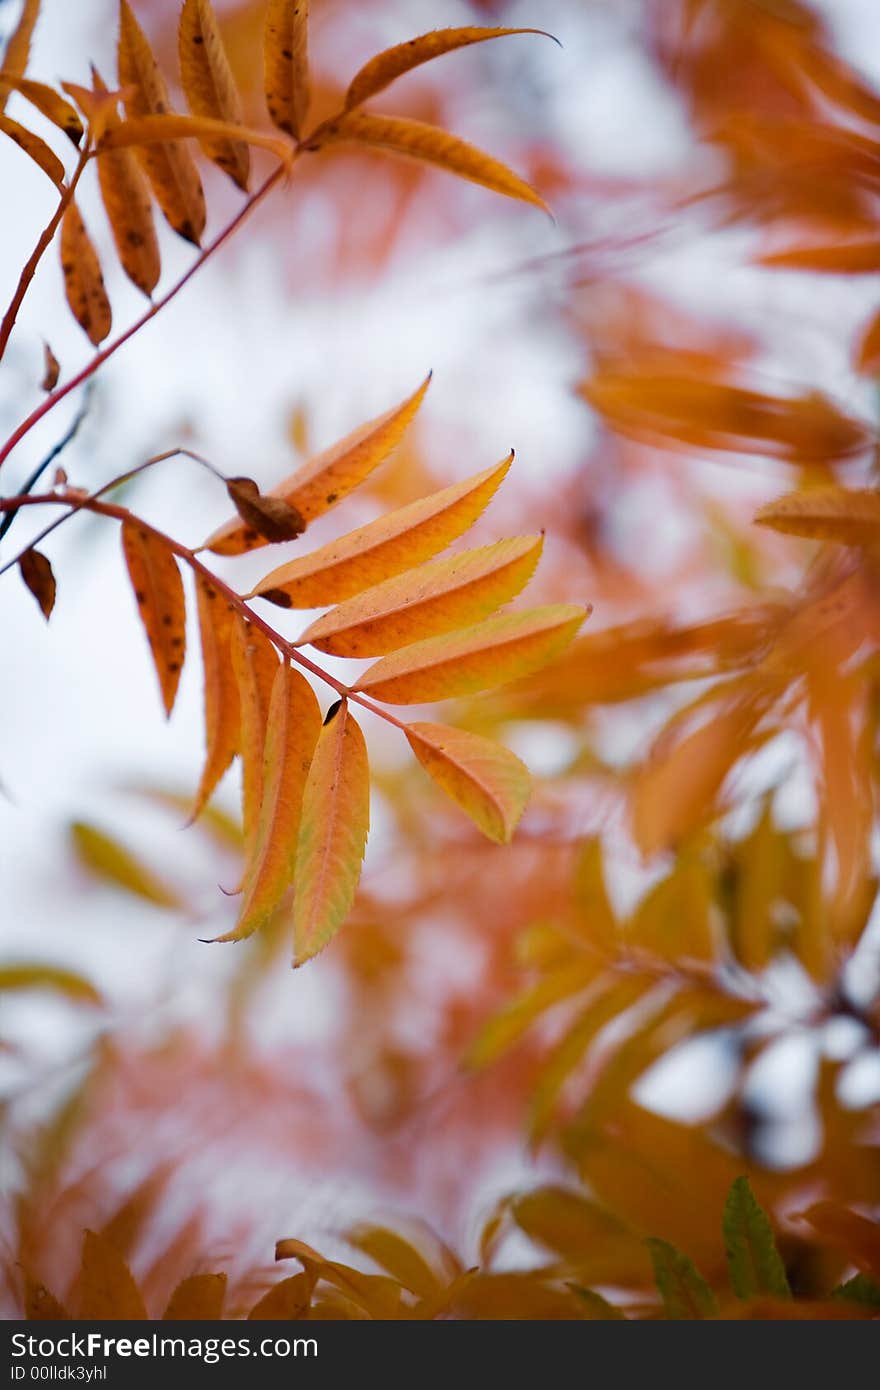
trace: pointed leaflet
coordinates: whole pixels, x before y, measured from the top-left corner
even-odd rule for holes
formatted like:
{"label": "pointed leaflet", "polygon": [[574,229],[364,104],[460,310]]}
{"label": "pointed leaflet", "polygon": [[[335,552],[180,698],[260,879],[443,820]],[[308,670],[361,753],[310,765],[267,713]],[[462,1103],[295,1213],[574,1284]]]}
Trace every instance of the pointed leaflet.
{"label": "pointed leaflet", "polygon": [[[166,220],[184,238],[198,245],[205,225],[206,217],[205,200],[199,175],[193,156],[182,142],[138,147],[136,153]],[[127,90],[124,99],[126,114],[129,120],[170,113],[170,104],[165,81],[146,39],[127,0],[121,0],[118,69],[120,86]]]}
{"label": "pointed leaflet", "polygon": [[324,144],[349,142],[428,163],[501,194],[532,204],[549,212],[545,202],[532,187],[498,160],[442,129],[413,119],[369,114],[357,110],[327,123],[316,132],[315,143],[305,147],[319,150]]}
{"label": "pointed leaflet", "polygon": [[362,657],[387,653],[421,638],[436,635],[487,616],[518,593],[531,578],[539,558],[543,542],[539,535],[506,540],[424,565],[393,578],[340,605],[311,625],[298,640],[337,656]]}
{"label": "pointed leaflet", "polygon": [[70,1315],[64,1307],[45,1286],[26,1275],[25,1280],[24,1315],[28,1321],[63,1321],[70,1320]]}
{"label": "pointed leaflet", "polygon": [[305,789],[295,873],[294,925],[295,965],[300,965],[323,949],[347,916],[356,892],[369,829],[369,765],[364,737],[346,702],[340,702],[329,713],[321,733]]}
{"label": "pointed leaflet", "polygon": [[650,1239],[646,1242],[651,1256],[657,1288],[661,1295],[666,1318],[676,1320],[693,1320],[711,1318],[718,1314],[718,1306],[714,1294],[691,1260],[667,1241]]}
{"label": "pointed leaflet", "polygon": [[30,963],[26,961],[17,961],[12,964],[0,964],[0,992],[37,989],[53,991],[76,1003],[83,1003],[100,1007],[103,1003],[102,997],[92,983],[83,976],[67,969],[43,963]]}
{"label": "pointed leaflet", "polygon": [[54,354],[49,344],[44,341],[44,372],[41,384],[41,389],[49,394],[53,391],[58,382],[61,370],[60,364]]}
{"label": "pointed leaflet", "polygon": [[308,34],[309,0],[269,0],[266,14],[264,44],[264,73],[266,101],[270,117],[277,127],[298,139],[302,134],[309,107]]}
{"label": "pointed leaflet", "polygon": [[88,823],[74,821],[70,826],[70,836],[73,850],[79,860],[96,878],[163,908],[175,908],[180,904],[177,896],[140,861],[115,839]]}
{"label": "pointed leaflet", "polygon": [[[180,16],[178,40],[182,84],[192,113],[196,116],[212,118],[237,125],[242,124],[242,109],[216,18],[209,0],[185,0]],[[204,137],[201,142],[205,154],[229,175],[240,188],[247,190],[250,159],[248,147],[242,141],[214,135]]]}
{"label": "pointed leaflet", "polygon": [[511,839],[528,799],[530,788],[530,775],[527,767],[509,750],[473,733],[438,724],[416,723],[406,727],[406,737],[417,759],[440,788],[458,804],[488,838],[498,843],[506,843]]}
{"label": "pointed leaflet", "polygon": [[755,522],[782,532],[814,539],[829,540],[851,545],[868,544],[880,538],[880,492],[867,489],[846,489],[834,486],[825,486],[784,495],[762,508],[755,516]]}
{"label": "pointed leaflet", "polygon": [[743,1174],[732,1183],[725,1205],[722,1226],[731,1283],[739,1299],[748,1299],[764,1295],[790,1299],[791,1293],[784,1266],[778,1251],[768,1217],[755,1198],[747,1177]]}
{"label": "pointed leaflet", "polygon": [[185,655],[185,599],[183,585],[175,557],[164,541],[132,520],[122,524],[122,543],[129,574],[142,621],[148,638],[157,672],[166,714],[171,715]]}
{"label": "pointed leaflet", "polygon": [[203,575],[197,575],[196,589],[204,675],[204,691],[206,759],[191,818],[197,818],[239,749],[240,729],[239,695],[230,646],[234,609],[220,592]]}
{"label": "pointed leaflet", "polygon": [[373,1260],[377,1265],[410,1292],[421,1298],[431,1298],[436,1296],[442,1288],[441,1281],[418,1249],[396,1232],[387,1228],[364,1224],[349,1232],[347,1238],[350,1244]]}
{"label": "pointed leaflet", "polygon": [[422,703],[476,693],[532,673],[559,655],[576,634],[587,615],[587,610],[576,605],[558,604],[500,616],[447,635],[418,642],[376,662],[360,680],[356,688],[381,701],[399,704]]}
{"label": "pointed leaflet", "polygon": [[518,34],[538,34],[552,38],[546,31],[534,29],[468,26],[435,30],[389,48],[369,60],[356,74],[346,91],[345,110],[351,110],[384,89],[400,76],[416,67],[453,50],[504,36]]}
{"label": "pointed leaflet", "polygon": [[305,1271],[281,1281],[268,1291],[254,1306],[248,1314],[248,1320],[287,1320],[304,1318],[307,1314],[316,1280],[314,1271]]}
{"label": "pointed leaflet", "polygon": [[115,1247],[108,1239],[87,1229],[84,1238],[79,1284],[79,1320],[145,1320],[148,1316],[140,1293],[128,1267]]}
{"label": "pointed leaflet", "polygon": [[64,165],[51,148],[38,136],[17,122],[0,113],[0,132],[9,138],[36,163],[58,188],[63,184],[65,173]]}
{"label": "pointed leaflet", "polygon": [[244,143],[244,149],[250,144],[265,148],[287,163],[292,161],[292,146],[281,138],[240,124],[201,115],[183,115],[171,113],[162,115],[150,115],[128,119],[100,139],[101,150],[161,145],[191,138],[198,139],[203,145],[208,142],[226,144],[231,138]]}
{"label": "pointed leaflet", "polygon": [[71,201],[63,217],[60,244],[61,260],[67,300],[72,313],[96,348],[109,333],[112,326],[112,312],[105,288],[99,260],[76,203]]}
{"label": "pointed leaflet", "polygon": [[[23,77],[28,64],[33,33],[39,14],[40,0],[25,0],[18,22],[8,40],[2,56],[3,69],[14,77]],[[0,91],[0,114],[4,111],[9,92]]]}
{"label": "pointed leaflet", "polygon": [[[160,256],[147,180],[133,152],[128,149],[102,149],[97,158],[100,192],[121,264],[128,278],[149,297],[160,277]],[[106,112],[104,130],[108,134],[121,127],[114,107]],[[106,94],[106,88],[95,73],[95,89]]]}
{"label": "pointed leaflet", "polygon": [[834,274],[874,274],[880,271],[880,240],[856,242],[843,242],[824,245],[797,247],[762,255],[757,262],[763,266],[779,267]]}
{"label": "pointed leaflet", "polygon": [[263,756],[272,688],[278,668],[278,654],[269,639],[257,628],[236,613],[232,616],[231,646],[232,666],[237,685],[240,714],[239,749],[242,760],[242,806],[245,858],[248,863],[252,855],[263,791]]}
{"label": "pointed leaflet", "polygon": [[194,1275],[184,1279],[175,1289],[161,1318],[167,1321],[218,1320],[222,1318],[227,1279],[225,1274],[213,1274],[208,1273]]}
{"label": "pointed leaflet", "polygon": [[465,1058],[465,1065],[474,1068],[482,1068],[494,1062],[517,1042],[540,1015],[557,1004],[586,989],[593,981],[603,962],[584,958],[570,962],[546,975],[522,995],[509,1003],[486,1024],[471,1046]]}
{"label": "pointed leaflet", "polygon": [[57,126],[66,134],[73,144],[78,146],[83,136],[83,125],[74,107],[52,88],[42,83],[21,77],[17,77],[5,69],[0,69],[0,98],[10,90],[17,92],[21,95],[53,124]]}
{"label": "pointed leaflet", "polygon": [[[422,402],[431,378],[430,373],[416,392],[391,410],[359,427],[343,439],[305,463],[295,472],[272,489],[268,496],[283,500],[295,508],[307,522],[322,514],[363,482],[388,456],[400,441]],[[205,548],[222,555],[239,554],[265,544],[265,539],[250,529],[237,518],[221,526],[206,542]]]}
{"label": "pointed leaflet", "polygon": [[393,512],[269,573],[258,585],[251,596],[263,595],[285,607],[314,607],[345,600],[390,577],[415,566],[437,553],[468,529],[486,507],[509,469],[512,454],[503,463]]}
{"label": "pointed leaflet", "polygon": [[20,556],[19,567],[22,578],[27,587],[36,599],[44,616],[48,622],[54,607],[56,594],[56,583],[50,561],[40,552],[32,548]]}
{"label": "pointed leaflet", "polygon": [[254,841],[244,880],[241,910],[234,930],[218,940],[241,940],[268,924],[293,878],[305,784],[322,726],[320,708],[309,683],[286,662],[282,662],[275,676],[269,705],[263,761],[262,796]]}

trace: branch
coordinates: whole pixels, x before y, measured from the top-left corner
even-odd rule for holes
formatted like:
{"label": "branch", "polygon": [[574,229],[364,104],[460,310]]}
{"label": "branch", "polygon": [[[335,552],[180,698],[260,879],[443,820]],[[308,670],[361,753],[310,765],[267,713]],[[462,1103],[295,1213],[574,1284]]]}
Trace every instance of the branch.
{"label": "branch", "polygon": [[[86,391],[85,399],[71,424],[62,438],[36,468],[21,488],[21,495],[29,494],[45,471],[74,439],[87,415],[91,404],[91,389],[94,383],[89,381]],[[0,525],[0,541],[7,534],[13,523],[17,514],[16,510],[9,510]]]}

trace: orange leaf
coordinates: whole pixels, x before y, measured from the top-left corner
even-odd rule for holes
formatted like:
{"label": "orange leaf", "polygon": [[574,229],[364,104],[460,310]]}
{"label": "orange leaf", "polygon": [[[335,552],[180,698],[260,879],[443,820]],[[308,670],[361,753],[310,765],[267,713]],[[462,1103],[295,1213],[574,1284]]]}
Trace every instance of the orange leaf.
{"label": "orange leaf", "polygon": [[386,88],[400,76],[426,62],[462,47],[509,35],[520,34],[536,34],[552,37],[544,31],[535,29],[468,26],[435,30],[389,48],[374,57],[358,71],[347,89],[344,109],[351,110]]}
{"label": "orange leaf", "polygon": [[60,188],[63,184],[65,175],[64,165],[51,148],[39,137],[25,127],[0,112],[0,132],[12,140],[37,164],[56,186]]}
{"label": "orange leaf", "polygon": [[63,217],[60,244],[61,258],[67,301],[74,316],[93,344],[97,347],[109,333],[112,326],[112,311],[105,287],[98,255],[90,238],[76,203],[71,201]]}
{"label": "orange leaf", "polygon": [[857,242],[836,242],[832,244],[798,247],[764,254],[759,259],[759,264],[770,267],[783,268],[834,274],[872,274],[880,271],[880,240]]}
{"label": "orange leaf", "polygon": [[527,767],[509,750],[473,733],[438,724],[418,723],[407,726],[406,736],[415,756],[438,786],[459,805],[488,838],[498,843],[506,843],[511,839],[528,799],[530,788],[530,775]]}
{"label": "orange leaf", "polygon": [[227,492],[248,531],[254,532],[264,540],[275,543],[296,538],[305,530],[306,524],[299,510],[280,497],[262,495],[255,480],[247,477],[233,477],[226,480]]}
{"label": "orange leaf", "polygon": [[270,117],[276,126],[296,138],[300,137],[307,116],[309,103],[308,31],[309,0],[269,0],[265,23],[264,46],[264,73],[266,101]]}
{"label": "orange leaf", "polygon": [[248,1315],[249,1320],[283,1320],[302,1319],[307,1315],[315,1282],[315,1273],[305,1271],[281,1281],[268,1291],[254,1306]]}
{"label": "orange leaf", "polygon": [[83,135],[82,123],[74,107],[52,88],[42,83],[16,75],[4,67],[0,72],[0,96],[10,90],[17,92],[21,95],[53,124],[59,127],[75,145],[79,145]]}
{"label": "orange leaf", "polygon": [[[40,7],[40,0],[25,0],[17,25],[7,41],[3,55],[3,70],[16,78],[23,77],[29,61],[33,32],[38,18]],[[4,111],[8,93],[0,90],[0,114]]]}
{"label": "orange leaf", "polygon": [[240,729],[239,695],[230,646],[234,608],[208,580],[199,574],[196,583],[196,589],[204,674],[204,692],[206,747],[206,760],[191,818],[196,820],[239,749]]}
{"label": "orange leaf", "polygon": [[834,486],[824,486],[784,495],[762,508],[755,516],[756,523],[786,533],[814,539],[830,540],[850,545],[868,544],[880,538],[880,492],[866,489],[846,489]]}
{"label": "orange leaf", "polygon": [[241,721],[239,747],[242,759],[242,805],[245,857],[249,863],[253,850],[263,792],[263,758],[271,693],[278,668],[278,655],[273,645],[261,631],[236,613],[232,621],[231,646],[232,664],[238,688]]}
{"label": "orange leaf", "polygon": [[122,542],[128,570],[141,618],[148,638],[157,672],[166,713],[170,716],[174,703],[185,655],[185,599],[182,581],[175,557],[164,542],[154,534],[131,520],[122,524]]}
{"label": "orange leaf", "polygon": [[856,368],[861,374],[874,377],[880,376],[880,313],[876,313],[871,319],[863,333],[859,342],[856,355]]}
{"label": "orange leaf", "polygon": [[[179,22],[179,55],[182,85],[193,116],[208,118],[234,126],[242,125],[242,109],[216,18],[209,0],[185,0]],[[247,191],[250,160],[248,147],[243,139],[218,131],[204,131],[201,142],[205,154],[229,175],[240,188]]]}
{"label": "orange leaf", "polygon": [[301,965],[324,948],[347,916],[354,898],[367,841],[370,808],[368,755],[363,735],[346,702],[342,701],[330,710],[320,735],[305,790],[295,873],[294,925],[295,965]]}
{"label": "orange leaf", "polygon": [[345,602],[317,620],[298,639],[336,656],[362,657],[387,653],[415,640],[435,635],[487,616],[518,593],[530,579],[538,561],[543,543],[541,536],[525,536],[466,552],[407,571]]}
{"label": "orange leaf", "polygon": [[181,1281],[175,1289],[162,1316],[165,1321],[221,1320],[227,1281],[225,1274],[212,1274],[208,1273],[190,1276]]}
{"label": "orange leaf", "polygon": [[[121,264],[129,279],[149,297],[160,277],[160,256],[147,180],[133,152],[129,149],[109,150],[101,151],[98,157],[98,176],[101,195]],[[121,126],[114,106],[105,115],[105,137]],[[95,74],[95,87],[106,95],[106,87]]]}
{"label": "orange leaf", "polygon": [[61,1303],[44,1286],[27,1275],[25,1281],[24,1315],[28,1321],[55,1321],[70,1320],[70,1315]]}
{"label": "orange leaf", "polygon": [[50,561],[40,552],[31,548],[20,557],[19,567],[22,578],[27,587],[36,599],[44,616],[48,622],[54,607],[56,594],[56,583]]}
{"label": "orange leaf", "polygon": [[231,140],[246,150],[249,144],[265,148],[287,163],[292,159],[292,147],[279,137],[232,122],[205,115],[180,115],[172,113],[160,115],[149,115],[124,121],[113,131],[107,133],[100,141],[100,150],[116,149],[172,142],[188,138],[198,138],[203,147],[209,143],[213,148],[232,148]]}
{"label": "orange leaf", "polygon": [[305,149],[319,149],[328,144],[353,143],[433,165],[506,196],[532,204],[549,213],[548,205],[532,187],[502,163],[461,139],[435,126],[411,119],[367,113],[355,110],[321,126]]}
{"label": "orange leaf", "polygon": [[377,699],[398,704],[422,703],[476,693],[532,673],[558,656],[572,640],[589,611],[572,604],[557,604],[497,617],[447,635],[417,642],[376,662],[359,681],[357,688]]}
{"label": "orange leaf", "polygon": [[[430,373],[418,390],[396,407],[359,427],[345,438],[310,460],[271,490],[268,496],[278,498],[295,507],[307,522],[324,513],[358,486],[384,461],[400,441],[419,408],[431,379]],[[265,539],[237,519],[219,528],[206,542],[205,548],[222,555],[238,554],[265,544]]]}
{"label": "orange leaf", "polygon": [[[185,143],[172,143],[136,147],[136,154],[149,180],[155,197],[167,221],[182,237],[198,245],[206,222],[205,200],[196,164]],[[124,99],[126,114],[130,121],[150,116],[169,114],[170,106],[166,84],[155,58],[127,0],[121,0],[118,57],[119,82],[127,90]]]}
{"label": "orange leaf", "polygon": [[127,1320],[145,1320],[147,1316],[142,1297],[128,1267],[112,1243],[101,1235],[86,1230],[84,1237],[79,1285],[79,1321]]}
{"label": "orange leaf", "polygon": [[381,1227],[364,1224],[349,1232],[348,1237],[349,1243],[368,1256],[381,1268],[411,1293],[425,1299],[434,1298],[440,1291],[443,1284],[417,1248],[394,1231]]}
{"label": "orange leaf", "polygon": [[257,585],[251,597],[272,592],[271,601],[292,607],[312,607],[342,601],[435,555],[465,531],[483,511],[507,473],[513,455],[498,465],[395,511],[271,572]]}
{"label": "orange leaf", "polygon": [[821,1201],[800,1214],[801,1219],[809,1223],[822,1239],[841,1251],[862,1269],[880,1276],[880,1223],[832,1201]]}

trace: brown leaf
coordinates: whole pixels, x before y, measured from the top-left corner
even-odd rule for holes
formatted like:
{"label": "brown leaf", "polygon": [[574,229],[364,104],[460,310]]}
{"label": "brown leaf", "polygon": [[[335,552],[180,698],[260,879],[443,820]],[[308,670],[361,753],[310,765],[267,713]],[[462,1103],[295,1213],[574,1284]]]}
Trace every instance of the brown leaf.
{"label": "brown leaf", "polygon": [[45,1286],[26,1275],[24,1309],[25,1318],[30,1321],[61,1321],[70,1320],[70,1314]]}
{"label": "brown leaf", "polygon": [[31,548],[22,555],[19,561],[19,569],[24,582],[37,601],[47,622],[54,608],[56,593],[56,583],[50,562],[41,552]]}
{"label": "brown leaf", "polygon": [[269,542],[279,542],[294,539],[306,530],[306,522],[297,508],[280,497],[262,494],[256,482],[249,477],[231,477],[226,480],[227,492],[240,517],[247,527]]}
{"label": "brown leaf", "polygon": [[[121,264],[128,278],[149,297],[159,279],[161,268],[159,248],[154,223],[148,182],[134,153],[128,149],[102,150],[97,159],[100,192]],[[114,104],[104,117],[103,126],[106,133],[118,129],[120,122]],[[95,89],[106,94],[106,89],[98,74],[94,73]]]}
{"label": "brown leaf", "polygon": [[112,311],[105,287],[99,259],[76,203],[72,201],[64,214],[60,241],[61,259],[67,300],[72,313],[96,348],[106,338],[112,328]]}
{"label": "brown leaf", "polygon": [[142,1297],[127,1265],[111,1242],[92,1231],[86,1230],[84,1237],[81,1269],[79,1283],[79,1321],[112,1320],[145,1320],[147,1316]]}
{"label": "brown leaf", "polygon": [[44,373],[40,388],[48,393],[54,390],[60,375],[60,365],[48,343],[44,343]]}
{"label": "brown leaf", "polygon": [[296,138],[301,136],[309,106],[308,35],[309,0],[269,0],[266,13],[264,45],[264,73],[266,102],[271,119],[276,126]]}

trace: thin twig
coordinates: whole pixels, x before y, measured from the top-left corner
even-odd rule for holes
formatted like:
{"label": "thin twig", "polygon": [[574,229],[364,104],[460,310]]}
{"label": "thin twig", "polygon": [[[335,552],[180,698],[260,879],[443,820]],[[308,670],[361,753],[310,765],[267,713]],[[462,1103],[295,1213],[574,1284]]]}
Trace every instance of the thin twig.
{"label": "thin twig", "polygon": [[[20,489],[20,495],[26,495],[30,493],[43,474],[75,438],[89,411],[94,382],[90,381],[87,385],[84,399],[77,413],[65,434],[36,468]],[[6,535],[14,522],[17,512],[11,509],[0,524],[0,541]]]}

